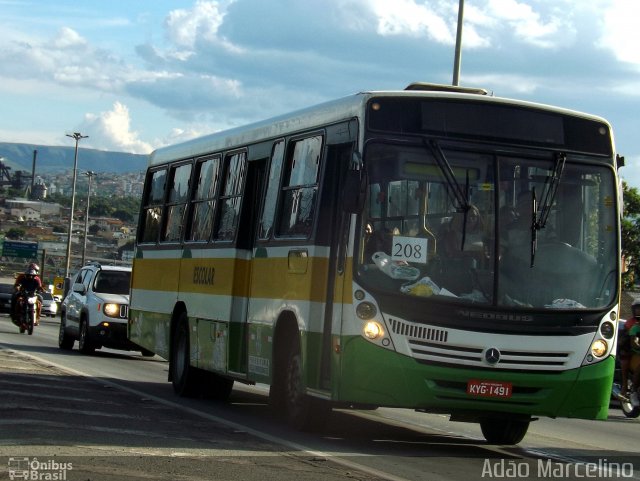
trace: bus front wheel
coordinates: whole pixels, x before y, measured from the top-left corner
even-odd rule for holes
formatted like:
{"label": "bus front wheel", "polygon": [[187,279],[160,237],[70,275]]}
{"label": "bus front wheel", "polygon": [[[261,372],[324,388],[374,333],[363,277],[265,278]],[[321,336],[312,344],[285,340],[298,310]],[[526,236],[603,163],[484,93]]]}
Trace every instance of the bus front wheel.
{"label": "bus front wheel", "polygon": [[170,368],[172,375],[172,383],[174,391],[179,395],[185,397],[190,397],[195,396],[198,392],[198,383],[196,370],[190,364],[190,349],[189,328],[188,319],[186,313],[182,313],[177,324],[172,341]]}
{"label": "bus front wheel", "polygon": [[480,426],[483,434],[486,440],[489,444],[506,445],[513,445],[517,444],[523,439],[527,432],[530,423],[530,419],[515,419],[492,417],[488,417],[480,420]]}
{"label": "bus front wheel", "polygon": [[288,361],[286,365],[286,370],[284,387],[285,391],[284,396],[287,420],[290,425],[296,429],[303,430],[309,428],[309,408],[310,403],[305,391],[302,379],[303,372],[301,355],[299,349],[292,349],[289,353]]}

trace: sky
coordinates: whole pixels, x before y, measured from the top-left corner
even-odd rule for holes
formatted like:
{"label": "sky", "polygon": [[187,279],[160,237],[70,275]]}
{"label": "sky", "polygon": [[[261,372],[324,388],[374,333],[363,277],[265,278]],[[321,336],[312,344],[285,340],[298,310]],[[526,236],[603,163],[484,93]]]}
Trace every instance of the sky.
{"label": "sky", "polygon": [[[402,89],[414,80],[451,85],[459,0],[89,0],[0,0],[0,141],[46,145],[75,145],[66,135],[77,131],[89,137],[81,140],[80,147],[145,154],[162,146],[270,117],[364,90]],[[640,188],[640,28],[640,0],[465,0],[460,85],[486,88],[498,96],[556,105],[602,116],[612,124],[618,153],[627,159],[621,175],[630,185]]]}

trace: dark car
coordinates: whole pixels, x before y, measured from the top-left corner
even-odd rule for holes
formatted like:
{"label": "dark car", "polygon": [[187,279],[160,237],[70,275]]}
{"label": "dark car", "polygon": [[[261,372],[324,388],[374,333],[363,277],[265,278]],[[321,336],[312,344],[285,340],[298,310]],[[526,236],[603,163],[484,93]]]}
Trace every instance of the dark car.
{"label": "dark car", "polygon": [[11,301],[12,295],[14,291],[14,287],[13,284],[3,283],[0,286],[0,312],[11,312]]}

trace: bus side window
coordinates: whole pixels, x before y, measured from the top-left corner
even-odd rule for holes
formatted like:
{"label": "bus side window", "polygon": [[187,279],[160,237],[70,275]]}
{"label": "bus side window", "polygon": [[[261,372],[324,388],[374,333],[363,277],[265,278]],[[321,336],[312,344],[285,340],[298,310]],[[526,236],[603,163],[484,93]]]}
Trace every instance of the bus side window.
{"label": "bus side window", "polygon": [[292,155],[287,162],[287,169],[283,186],[278,234],[285,236],[308,237],[312,231],[317,201],[319,168],[322,149],[322,135],[308,138],[293,142],[293,148],[289,150]]}
{"label": "bus side window", "polygon": [[246,177],[246,152],[233,153],[226,158],[225,172],[219,200],[219,214],[217,227],[214,238],[215,240],[228,241],[233,240],[237,229],[240,211],[241,198],[244,188]]}
{"label": "bus side window", "polygon": [[139,242],[146,243],[152,243],[157,241],[161,223],[162,215],[162,206],[164,199],[165,182],[167,170],[163,169],[147,174],[151,179],[147,181],[148,189],[144,203],[144,208],[143,217],[141,225],[141,232],[139,236]]}
{"label": "bus side window", "polygon": [[194,177],[197,183],[194,187],[194,190],[191,209],[190,230],[186,240],[193,241],[205,241],[209,239],[212,233],[214,216],[216,203],[215,198],[219,176],[220,157],[216,157],[197,162],[196,173]]}
{"label": "bus side window", "polygon": [[171,175],[169,195],[167,201],[167,205],[165,209],[165,222],[164,229],[161,240],[165,242],[175,242],[180,241],[185,221],[185,213],[188,197],[192,163],[177,166],[171,169]]}
{"label": "bus side window", "polygon": [[272,234],[278,194],[280,186],[280,180],[284,155],[284,149],[285,143],[281,140],[274,145],[271,158],[271,162],[266,193],[263,205],[262,213],[259,227],[258,238],[262,240],[268,239]]}

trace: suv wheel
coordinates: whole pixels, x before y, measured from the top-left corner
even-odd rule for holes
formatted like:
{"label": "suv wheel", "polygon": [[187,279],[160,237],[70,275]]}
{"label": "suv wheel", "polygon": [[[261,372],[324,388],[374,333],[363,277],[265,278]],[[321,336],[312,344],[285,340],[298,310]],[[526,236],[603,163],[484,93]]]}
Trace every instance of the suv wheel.
{"label": "suv wheel", "polygon": [[79,348],[80,352],[84,354],[91,354],[95,351],[95,347],[88,338],[88,323],[86,319],[82,319],[80,327]]}
{"label": "suv wheel", "polygon": [[69,350],[73,349],[74,344],[76,340],[66,333],[66,316],[62,312],[61,317],[59,335],[58,344],[60,349]]}

